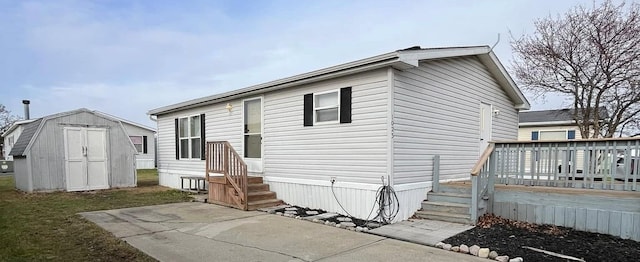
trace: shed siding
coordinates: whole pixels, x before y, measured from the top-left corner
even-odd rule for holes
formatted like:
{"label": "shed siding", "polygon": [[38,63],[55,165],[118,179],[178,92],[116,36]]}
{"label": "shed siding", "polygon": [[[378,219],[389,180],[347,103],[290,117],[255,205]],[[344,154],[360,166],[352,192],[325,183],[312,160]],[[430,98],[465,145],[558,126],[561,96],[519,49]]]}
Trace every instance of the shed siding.
{"label": "shed siding", "polygon": [[[387,113],[388,81],[386,68],[334,79],[264,94],[264,131],[263,138],[265,175],[271,177],[328,181],[330,177],[336,177],[338,182],[350,182],[372,184],[380,184],[380,177],[387,175]],[[312,126],[303,126],[303,98],[305,94],[336,90],[345,87],[352,87],[352,123],[344,123],[316,124]]]}
{"label": "shed siding", "polygon": [[518,116],[513,103],[482,63],[475,57],[456,58],[428,61],[415,68],[404,71],[395,71],[394,78],[394,124],[393,128],[394,144],[394,164],[395,184],[401,184],[432,181],[432,160],[434,155],[440,154],[440,180],[468,178],[470,170],[477,160],[481,150],[479,141],[480,133],[480,103],[492,104],[494,110],[500,110],[500,115],[492,118],[492,140],[514,140],[517,136]]}
{"label": "shed siding", "polygon": [[205,161],[199,159],[187,160],[175,160],[176,153],[174,119],[182,117],[205,114],[206,128],[206,141],[229,141],[237,152],[242,155],[243,151],[241,137],[242,139],[242,100],[228,101],[233,107],[230,113],[225,107],[227,102],[206,106],[158,116],[158,170],[160,177],[160,184],[174,188],[180,188],[180,176],[187,175],[198,175],[205,176]]}
{"label": "shed siding", "polygon": [[126,134],[121,127],[120,123],[100,117],[88,112],[80,112],[74,114],[57,117],[47,120],[42,127],[42,129],[34,140],[29,152],[27,152],[32,160],[31,162],[33,185],[33,191],[65,190],[66,184],[64,142],[64,137],[63,128],[70,125],[107,128],[107,144],[110,186],[113,187],[128,187],[135,186],[136,182],[134,164],[134,152]]}
{"label": "shed siding", "polygon": [[123,125],[126,131],[128,136],[147,136],[147,153],[139,152],[136,156],[136,166],[138,169],[149,168],[155,168],[155,132],[126,123],[122,122]]}
{"label": "shed siding", "polygon": [[30,176],[28,166],[28,158],[24,157],[14,158],[14,176],[16,188],[22,191],[28,192],[32,191],[29,186],[29,182]]}

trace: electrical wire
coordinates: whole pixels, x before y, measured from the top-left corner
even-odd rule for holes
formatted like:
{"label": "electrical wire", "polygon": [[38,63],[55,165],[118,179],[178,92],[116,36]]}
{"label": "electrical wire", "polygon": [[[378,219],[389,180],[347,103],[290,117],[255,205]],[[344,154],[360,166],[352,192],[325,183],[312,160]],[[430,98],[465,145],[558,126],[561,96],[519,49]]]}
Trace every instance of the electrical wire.
{"label": "electrical wire", "polygon": [[[367,216],[365,225],[369,224],[370,218],[377,204],[378,208],[375,216],[372,220],[381,222],[384,224],[388,224],[392,222],[398,214],[399,210],[399,200],[392,186],[385,184],[384,177],[381,177],[382,182],[382,186],[377,190],[376,194],[376,198],[370,212]],[[343,206],[338,199],[335,193],[334,188],[334,183],[331,183],[331,188],[334,198],[338,204],[341,208],[348,216],[353,217]]]}

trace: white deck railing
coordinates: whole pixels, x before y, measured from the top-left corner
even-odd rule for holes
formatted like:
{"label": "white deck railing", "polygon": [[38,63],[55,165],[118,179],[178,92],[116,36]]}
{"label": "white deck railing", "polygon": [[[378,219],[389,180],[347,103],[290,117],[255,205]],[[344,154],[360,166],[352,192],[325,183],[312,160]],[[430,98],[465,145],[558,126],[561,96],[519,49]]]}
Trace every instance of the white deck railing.
{"label": "white deck railing", "polygon": [[491,205],[495,184],[535,186],[625,191],[640,191],[640,137],[629,138],[591,139],[555,141],[510,141],[492,142],[481,157],[471,173],[472,185],[472,196],[471,217],[474,221],[481,215],[483,199],[487,199],[487,205]]}

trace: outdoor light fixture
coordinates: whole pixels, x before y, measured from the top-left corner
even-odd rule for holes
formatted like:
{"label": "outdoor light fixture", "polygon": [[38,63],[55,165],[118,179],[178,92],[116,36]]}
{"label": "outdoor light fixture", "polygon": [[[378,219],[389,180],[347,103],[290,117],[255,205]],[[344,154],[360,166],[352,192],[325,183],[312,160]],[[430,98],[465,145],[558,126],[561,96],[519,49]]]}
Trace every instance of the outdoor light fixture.
{"label": "outdoor light fixture", "polygon": [[494,110],[493,109],[493,114],[496,118],[500,113],[500,110],[496,110],[498,109]]}
{"label": "outdoor light fixture", "polygon": [[227,112],[231,112],[233,107],[230,103],[227,103],[226,107],[225,108],[229,111]]}

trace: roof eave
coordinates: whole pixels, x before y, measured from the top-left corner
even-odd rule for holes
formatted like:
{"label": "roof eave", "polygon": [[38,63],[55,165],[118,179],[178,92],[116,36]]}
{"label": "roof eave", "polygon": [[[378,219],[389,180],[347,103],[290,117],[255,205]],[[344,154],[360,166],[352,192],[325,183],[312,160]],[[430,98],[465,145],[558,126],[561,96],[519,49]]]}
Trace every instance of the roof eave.
{"label": "roof eave", "polygon": [[385,54],[344,64],[290,77],[277,80],[236,90],[224,93],[191,100],[151,110],[146,113],[149,115],[160,115],[187,109],[226,101],[243,96],[248,96],[295,86],[324,80],[389,66],[400,69],[405,69],[413,66],[412,64],[402,61],[398,57],[398,52],[393,52]]}
{"label": "roof eave", "polygon": [[515,108],[521,110],[529,110],[531,106],[529,102],[507,71],[501,63],[496,56],[493,51],[490,50],[486,53],[478,56],[481,61],[496,78],[498,84],[502,86],[509,97],[513,100]]}

